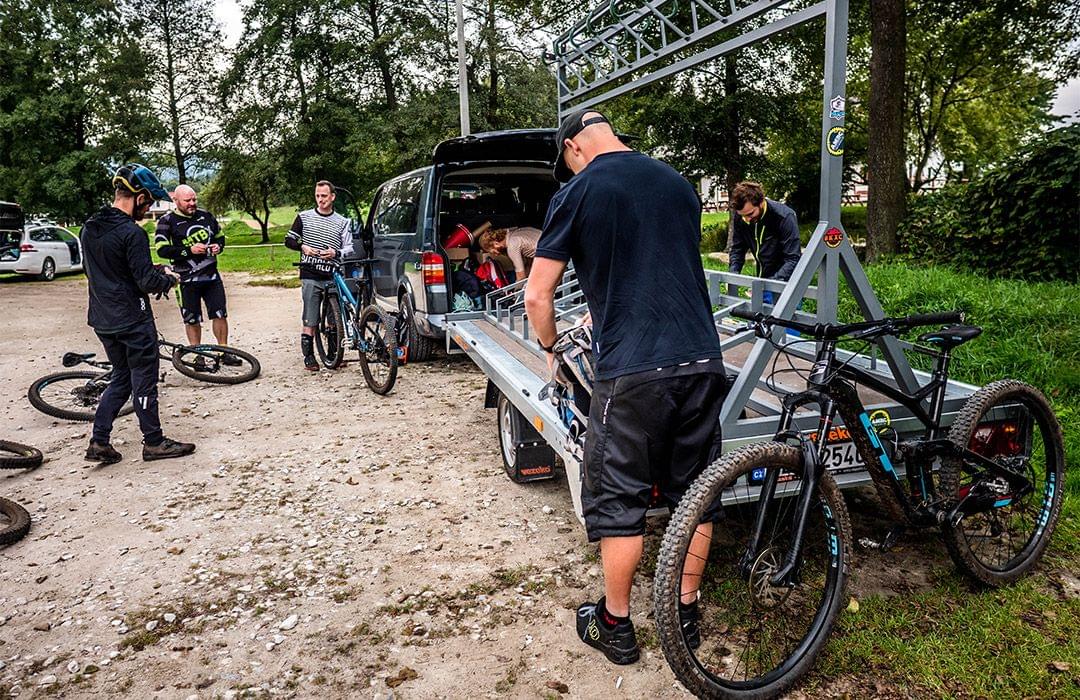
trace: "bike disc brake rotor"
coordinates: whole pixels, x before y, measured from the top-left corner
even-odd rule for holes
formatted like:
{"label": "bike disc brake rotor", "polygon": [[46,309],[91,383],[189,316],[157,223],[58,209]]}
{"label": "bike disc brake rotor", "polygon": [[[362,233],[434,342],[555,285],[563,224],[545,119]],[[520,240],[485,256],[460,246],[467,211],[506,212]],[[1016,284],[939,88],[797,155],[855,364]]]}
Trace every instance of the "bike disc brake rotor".
{"label": "bike disc brake rotor", "polygon": [[775,609],[783,605],[795,588],[784,586],[776,586],[770,583],[770,579],[782,566],[785,552],[776,547],[769,547],[760,554],[751,567],[748,583],[752,600],[756,607],[766,611]]}

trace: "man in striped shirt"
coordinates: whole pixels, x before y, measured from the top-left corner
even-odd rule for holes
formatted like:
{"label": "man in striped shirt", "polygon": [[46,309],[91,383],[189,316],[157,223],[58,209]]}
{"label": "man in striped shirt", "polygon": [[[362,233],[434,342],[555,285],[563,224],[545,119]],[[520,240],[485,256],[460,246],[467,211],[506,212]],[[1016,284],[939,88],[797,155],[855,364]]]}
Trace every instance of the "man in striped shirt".
{"label": "man in striped shirt", "polygon": [[352,253],[352,241],[347,218],[333,211],[333,204],[336,198],[334,185],[328,181],[320,180],[315,187],[316,208],[298,213],[284,240],[286,247],[301,252],[300,275],[303,301],[301,346],[305,368],[311,371],[318,371],[319,365],[314,354],[313,336],[318,322],[320,305],[326,289],[333,284],[333,272],[344,256]]}

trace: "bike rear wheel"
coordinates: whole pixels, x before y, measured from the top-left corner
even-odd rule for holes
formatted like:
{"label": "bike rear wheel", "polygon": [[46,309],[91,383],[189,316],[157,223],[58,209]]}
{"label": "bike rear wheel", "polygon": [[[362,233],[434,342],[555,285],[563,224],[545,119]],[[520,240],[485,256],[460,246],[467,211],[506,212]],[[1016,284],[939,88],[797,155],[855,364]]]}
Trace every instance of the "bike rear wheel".
{"label": "bike rear wheel", "polygon": [[345,335],[345,331],[340,310],[340,302],[336,294],[324,294],[320,305],[319,322],[315,335],[315,346],[321,362],[326,369],[336,369],[342,364],[344,357],[342,341]]}
{"label": "bike rear wheel", "polygon": [[174,349],[171,359],[173,366],[185,376],[211,383],[224,384],[239,384],[253,379],[259,375],[261,368],[259,361],[249,353],[230,347],[208,344],[202,344],[194,346],[179,346]]}
{"label": "bike rear wheel", "polygon": [[377,394],[385,395],[391,391],[396,380],[398,365],[395,334],[395,325],[391,317],[373,304],[362,309],[358,323],[361,349],[359,356],[361,368],[369,388]]}
{"label": "bike rear wheel", "polygon": [[[58,418],[75,421],[93,421],[101,396],[108,385],[111,372],[75,371],[67,371],[48,375],[35,381],[28,390],[28,399],[35,408],[48,415]],[[134,411],[134,404],[128,403],[123,406],[118,415],[128,415]]]}
{"label": "bike rear wheel", "polygon": [[1060,425],[1044,395],[1033,387],[1015,380],[1000,380],[985,386],[968,399],[950,430],[949,437],[953,442],[995,462],[1030,480],[1033,490],[1025,494],[1013,494],[1004,480],[994,476],[975,461],[945,460],[941,468],[941,494],[953,504],[960,502],[965,513],[958,521],[943,523],[943,534],[949,553],[958,567],[969,576],[987,586],[1000,586],[1013,582],[1030,570],[1042,555],[1055,528],[1061,509],[1064,484],[1064,450]]}
{"label": "bike rear wheel", "polygon": [[[803,474],[801,452],[793,447],[775,442],[750,445],[728,454],[707,468],[688,490],[672,516],[660,548],[654,585],[655,618],[663,652],[676,676],[692,693],[701,697],[758,698],[775,697],[796,683],[810,668],[829,635],[843,602],[849,556],[850,526],[846,508],[834,480],[824,473],[811,507],[804,534],[799,583],[793,587],[771,585],[768,578],[779,569],[789,548],[798,499],[795,490]],[[758,553],[744,564],[758,508],[756,484],[767,469],[781,469],[785,479],[768,504]],[[701,552],[690,548],[699,524],[708,517],[718,498],[725,505],[710,537],[698,542],[708,542],[708,561],[701,576],[684,574],[684,566]],[[680,598],[698,599],[700,645],[694,650],[684,632],[679,610]]]}
{"label": "bike rear wheel", "polygon": [[42,452],[36,448],[9,441],[0,440],[0,469],[32,469],[42,464],[43,458]]}
{"label": "bike rear wheel", "polygon": [[31,522],[29,512],[19,504],[9,499],[0,497],[0,545],[5,545],[13,543],[23,538],[29,531]]}

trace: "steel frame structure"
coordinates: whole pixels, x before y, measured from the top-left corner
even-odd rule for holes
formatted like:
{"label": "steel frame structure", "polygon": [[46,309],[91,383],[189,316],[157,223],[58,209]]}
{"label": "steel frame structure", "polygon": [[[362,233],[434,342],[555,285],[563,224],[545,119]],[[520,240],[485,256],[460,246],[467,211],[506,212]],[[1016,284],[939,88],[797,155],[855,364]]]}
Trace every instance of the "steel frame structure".
{"label": "steel frame structure", "polygon": [[[814,317],[796,311],[803,298],[815,298],[817,322],[836,322],[840,276],[844,277],[865,319],[881,319],[885,314],[845,233],[841,220],[842,177],[846,107],[846,65],[848,34],[848,0],[822,0],[809,6],[792,9],[790,0],[636,0],[629,2],[610,0],[596,7],[553,43],[560,119],[572,110],[591,107],[716,58],[737,51],[824,16],[825,56],[821,123],[819,221],[790,281],[766,280],[723,272],[707,273],[711,299],[721,308],[715,314],[725,350],[744,343],[754,343],[721,412],[725,435],[740,434],[738,417],[747,406],[767,416],[779,412],[750,397],[756,388],[778,393],[761,379],[775,349],[769,341],[755,338],[750,331],[735,331],[722,322],[736,306],[748,304],[753,311],[768,311],[780,317],[814,321]],[[911,346],[888,336],[877,343],[887,366],[881,368],[875,356],[852,358],[892,385],[911,393],[927,375],[913,371],[902,350]],[[945,408],[953,412],[976,388],[957,382],[950,382]],[[691,50],[713,37],[720,42],[691,54]],[[765,304],[765,290],[778,295],[773,305]],[[749,288],[749,300],[739,295],[739,288]],[[774,341],[782,338],[783,329],[777,329]],[[897,407],[897,417],[905,417],[906,411]],[[809,349],[801,354],[813,358]],[[810,285],[817,274],[816,288]]]}

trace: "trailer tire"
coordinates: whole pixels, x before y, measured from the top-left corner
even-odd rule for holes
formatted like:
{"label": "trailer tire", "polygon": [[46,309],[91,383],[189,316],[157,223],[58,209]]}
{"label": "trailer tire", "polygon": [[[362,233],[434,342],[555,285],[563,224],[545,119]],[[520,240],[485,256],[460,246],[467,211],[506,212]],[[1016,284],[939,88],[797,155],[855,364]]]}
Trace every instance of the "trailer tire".
{"label": "trailer tire", "polygon": [[506,396],[500,392],[497,403],[497,421],[501,456],[505,472],[510,479],[516,483],[524,483],[516,471],[517,453],[517,444],[520,438],[516,433],[513,412],[517,411]]}

